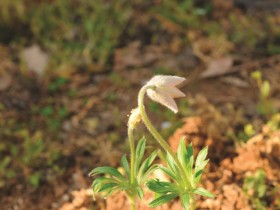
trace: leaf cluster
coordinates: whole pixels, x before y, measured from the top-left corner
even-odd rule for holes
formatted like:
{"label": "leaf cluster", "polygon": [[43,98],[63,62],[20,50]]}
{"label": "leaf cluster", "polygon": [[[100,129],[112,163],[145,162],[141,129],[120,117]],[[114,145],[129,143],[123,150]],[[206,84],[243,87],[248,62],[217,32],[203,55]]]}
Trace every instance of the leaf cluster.
{"label": "leaf cluster", "polygon": [[266,176],[265,171],[259,169],[252,175],[246,177],[244,181],[243,188],[243,190],[253,204],[256,209],[258,210],[262,210],[266,209],[266,204],[265,199],[264,199],[266,195],[268,190],[268,186],[266,184]]}
{"label": "leaf cluster", "polygon": [[134,166],[133,170],[134,170],[135,177],[131,178],[131,169],[127,159],[125,155],[121,158],[121,165],[126,173],[122,174],[116,168],[105,166],[107,167],[98,167],[94,169],[90,172],[91,177],[92,176],[103,174],[106,176],[96,178],[92,183],[93,191],[96,193],[105,193],[106,196],[110,196],[114,192],[119,190],[124,191],[129,198],[134,198],[136,194],[142,200],[144,192],[143,194],[142,186],[147,180],[149,176],[158,166],[156,163],[152,165],[157,155],[157,151],[155,151],[149,156],[144,160],[143,159],[145,151],[146,145],[146,141],[143,137],[138,143],[136,149],[136,153]]}
{"label": "leaf cluster", "polygon": [[[148,205],[151,207],[155,207],[163,204],[170,201],[175,198],[180,197],[182,205],[184,209],[188,209],[190,205],[193,195],[196,194],[208,197],[213,197],[215,196],[204,188],[198,188],[197,186],[200,181],[201,177],[206,165],[209,161],[206,157],[208,152],[208,148],[206,147],[200,151],[194,163],[194,159],[193,150],[192,144],[189,144],[186,149],[184,138],[180,142],[177,152],[177,156],[180,162],[183,167],[184,171],[180,171],[178,166],[174,160],[171,155],[167,154],[166,157],[167,167],[161,166],[160,165],[160,169],[167,175],[171,178],[172,182],[165,182],[155,179],[148,181],[147,185],[150,190],[156,193],[156,198]],[[186,176],[188,180],[184,179],[183,172]]]}

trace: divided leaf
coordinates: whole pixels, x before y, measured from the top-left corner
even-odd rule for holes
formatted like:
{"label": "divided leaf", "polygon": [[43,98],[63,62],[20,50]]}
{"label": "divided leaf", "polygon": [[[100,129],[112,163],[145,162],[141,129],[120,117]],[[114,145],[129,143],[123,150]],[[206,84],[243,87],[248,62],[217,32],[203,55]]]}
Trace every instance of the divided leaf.
{"label": "divided leaf", "polygon": [[140,185],[144,184],[148,178],[151,173],[157,169],[158,169],[158,164],[154,164],[156,165],[152,165],[144,174],[138,181]]}
{"label": "divided leaf", "polygon": [[190,197],[189,193],[184,193],[181,197],[181,201],[182,205],[185,210],[189,210],[188,209],[190,202]]}
{"label": "divided leaf", "polygon": [[159,166],[160,169],[169,176],[173,179],[176,180],[176,177],[174,173],[167,168],[162,166]]}
{"label": "divided leaf", "polygon": [[129,178],[130,180],[130,170],[128,161],[125,155],[123,155],[121,159],[121,165],[124,169],[128,180]]}
{"label": "divided leaf", "polygon": [[99,177],[94,180],[92,186],[94,192],[105,192],[107,196],[116,191],[117,190],[123,190],[128,193],[136,195],[142,200],[144,193],[141,187],[146,181],[148,177],[155,169],[160,168],[165,173],[173,179],[173,182],[163,182],[157,179],[147,181],[147,187],[157,195],[155,199],[148,205],[153,208],[168,202],[175,198],[180,196],[181,202],[184,209],[188,210],[190,204],[191,196],[190,192],[207,197],[213,197],[215,196],[204,188],[198,188],[194,190],[188,186],[190,185],[183,178],[182,173],[185,173],[193,186],[199,183],[203,171],[209,160],[205,160],[209,148],[206,147],[199,152],[194,165],[193,147],[191,143],[186,147],[184,139],[181,139],[177,152],[177,156],[184,169],[181,172],[176,162],[170,154],[166,153],[166,159],[167,167],[159,166],[153,163],[157,155],[158,151],[154,151],[151,155],[142,162],[146,146],[146,141],[143,137],[137,144],[135,154],[135,166],[133,169],[136,175],[136,182],[131,183],[130,180],[131,173],[130,172],[130,166],[126,156],[122,156],[121,161],[121,165],[124,169],[126,175],[124,176],[116,169],[112,167],[98,167],[92,170],[90,175],[94,175],[103,174],[112,176],[110,177]]}
{"label": "divided leaf", "polygon": [[161,196],[154,200],[148,205],[153,208],[168,202],[175,198],[179,196],[177,193],[172,193],[174,194],[169,194]]}
{"label": "divided leaf", "polygon": [[208,147],[206,147],[202,149],[199,153],[196,159],[195,168],[201,167],[199,166],[202,164],[206,157],[208,152]]}
{"label": "divided leaf", "polygon": [[[124,190],[126,193],[136,195],[142,200],[144,193],[141,186],[146,181],[148,177],[154,170],[158,168],[158,164],[152,164],[157,155],[157,151],[155,151],[147,158],[142,162],[143,157],[145,152],[146,142],[143,137],[138,143],[136,148],[135,155],[135,165],[134,169],[136,176],[136,182],[132,183],[130,181],[131,171],[129,163],[127,158],[124,154],[121,159],[121,165],[125,172],[125,177],[116,169],[112,167],[104,166],[106,167],[98,167],[94,169],[90,172],[90,175],[93,176],[101,174],[105,175],[105,177],[99,177],[94,180],[92,184],[93,190],[95,192],[106,192],[106,196],[108,196],[117,190]],[[106,176],[110,175],[110,178]]]}
{"label": "divided leaf", "polygon": [[118,189],[123,189],[125,188],[120,185],[123,184],[114,179],[110,178],[103,177],[99,177],[94,180],[92,184],[93,190],[93,192],[99,193],[106,192],[106,196],[108,196],[112,193]]}
{"label": "divided leaf", "polygon": [[104,192],[109,190],[113,190],[111,189],[120,185],[117,183],[112,183],[114,182],[110,183],[103,183],[98,191],[99,193]]}
{"label": "divided leaf", "polygon": [[126,180],[118,170],[112,167],[106,166],[104,167],[98,167],[94,169],[90,172],[90,176],[93,176],[99,174],[107,174],[112,176],[116,178],[121,181],[126,181]]}
{"label": "divided leaf", "polygon": [[189,144],[187,148],[187,152],[186,157],[187,155],[186,159],[188,160],[186,167],[187,176],[192,178],[190,179],[193,179],[193,165],[194,163],[193,150],[192,144]]}
{"label": "divided leaf", "polygon": [[183,166],[186,166],[188,161],[187,158],[187,152],[184,138],[183,137],[180,141],[177,151],[177,156],[179,160]]}
{"label": "divided leaf", "polygon": [[206,147],[202,149],[199,153],[196,160],[195,167],[195,173],[194,178],[195,183],[198,183],[200,181],[202,173],[203,173],[203,171],[209,160],[205,160],[206,157],[208,152],[208,147]]}
{"label": "divided leaf", "polygon": [[146,141],[144,137],[138,142],[136,149],[135,156],[135,174],[139,173],[138,172],[139,167],[143,157],[145,150],[146,145]]}
{"label": "divided leaf", "polygon": [[187,160],[191,160],[191,157],[193,157],[193,148],[192,143],[190,143],[187,148]]}
{"label": "divided leaf", "polygon": [[168,182],[162,182],[156,179],[157,180],[150,180],[147,184],[147,186],[151,191],[162,194],[171,193],[179,193],[179,189],[178,188],[174,183]]}
{"label": "divided leaf", "polygon": [[181,174],[176,164],[176,163],[171,155],[167,153],[166,157],[167,165],[169,169],[174,175],[176,181],[179,181],[181,178],[180,179],[181,175]]}
{"label": "divided leaf", "polygon": [[149,157],[145,159],[141,165],[137,176],[138,176],[139,179],[143,178],[144,174],[145,176],[148,169],[149,170],[150,167],[155,159],[157,155],[158,151],[154,151]]}
{"label": "divided leaf", "polygon": [[194,193],[197,194],[211,198],[216,196],[214,195],[210,192],[207,190],[203,188],[198,188],[194,190]]}
{"label": "divided leaf", "polygon": [[182,164],[186,173],[187,177],[190,177],[190,180],[192,180],[193,174],[193,164],[194,160],[193,155],[193,149],[192,144],[189,144],[187,148],[186,147],[184,138],[181,139],[177,152],[177,155],[179,160]]}
{"label": "divided leaf", "polygon": [[139,187],[135,190],[137,190],[138,197],[142,200],[142,199],[144,195],[144,193],[142,189],[140,188],[142,187]]}
{"label": "divided leaf", "polygon": [[94,192],[98,192],[98,191],[100,188],[102,184],[107,183],[120,183],[116,180],[111,178],[101,177],[99,177],[95,179],[92,184],[93,190]]}
{"label": "divided leaf", "polygon": [[194,180],[195,178],[195,183],[198,183],[199,182],[204,169],[207,164],[209,160],[204,160],[206,161],[203,161],[199,167],[195,168],[195,175]]}

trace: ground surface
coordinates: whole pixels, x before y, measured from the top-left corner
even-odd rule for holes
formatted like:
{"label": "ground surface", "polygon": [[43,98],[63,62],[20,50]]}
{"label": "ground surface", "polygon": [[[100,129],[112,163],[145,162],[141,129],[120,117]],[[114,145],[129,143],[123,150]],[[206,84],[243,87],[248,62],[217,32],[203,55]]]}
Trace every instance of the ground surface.
{"label": "ground surface", "polygon": [[[142,34],[126,40],[127,31],[122,34],[120,43],[113,52],[110,69],[102,72],[70,71],[51,72],[46,76],[39,76],[33,72],[22,68],[22,63],[13,56],[15,49],[7,44],[0,44],[0,156],[2,160],[0,166],[0,209],[11,210],[42,210],[49,209],[72,210],[103,209],[109,210],[130,209],[124,194],[116,194],[105,200],[99,196],[93,201],[90,186],[92,179],[88,174],[92,168],[105,165],[118,166],[121,155],[129,151],[126,135],[126,126],[127,116],[136,105],[138,89],[155,74],[172,74],[186,77],[187,81],[182,90],[187,94],[186,98],[179,100],[179,114],[175,115],[158,105],[147,100],[146,104],[155,125],[161,130],[171,146],[175,150],[181,137],[185,135],[187,144],[192,142],[196,151],[208,144],[210,162],[202,179],[202,185],[217,196],[211,200],[198,197],[197,209],[280,209],[280,116],[280,57],[277,52],[271,53],[268,46],[271,40],[273,46],[279,44],[280,32],[277,39],[279,19],[277,11],[271,9],[272,1],[264,6],[268,11],[259,11],[259,4],[248,1],[242,5],[227,4],[217,0],[211,13],[212,23],[219,22],[226,33],[230,33],[229,19],[235,19],[222,13],[229,11],[242,19],[241,32],[234,37],[242,41],[228,40],[220,34],[208,36],[206,31],[200,31],[196,28],[184,31],[184,26],[157,13],[150,16],[138,15],[149,6],[137,7],[132,19]],[[242,45],[254,36],[254,32],[248,32],[251,23],[249,18],[254,17],[258,26],[266,25],[260,19],[268,19],[275,24],[271,29],[276,35],[263,35],[261,43],[253,45]],[[269,92],[262,102],[260,86],[267,80],[270,85]],[[176,201],[155,209],[180,209],[179,203]],[[258,81],[250,75],[258,69],[263,77]],[[150,137],[142,125],[137,135]],[[149,25],[154,21],[162,27],[154,29]],[[152,195],[148,193],[143,203],[147,204],[151,199]],[[150,209],[145,205],[139,205],[139,209]],[[269,18],[266,12],[273,13]]]}

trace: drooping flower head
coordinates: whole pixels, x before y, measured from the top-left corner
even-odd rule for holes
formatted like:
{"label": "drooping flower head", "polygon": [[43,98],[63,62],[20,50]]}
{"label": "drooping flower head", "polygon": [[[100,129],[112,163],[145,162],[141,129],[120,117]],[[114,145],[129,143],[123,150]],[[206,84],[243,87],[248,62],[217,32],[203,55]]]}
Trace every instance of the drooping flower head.
{"label": "drooping flower head", "polygon": [[175,98],[184,97],[185,95],[183,92],[179,90],[176,86],[185,81],[185,78],[176,76],[164,75],[156,75],[149,81],[148,81],[146,85],[154,87],[147,90],[147,94],[149,98],[165,106],[171,110],[176,113],[178,112],[178,108],[174,99]]}

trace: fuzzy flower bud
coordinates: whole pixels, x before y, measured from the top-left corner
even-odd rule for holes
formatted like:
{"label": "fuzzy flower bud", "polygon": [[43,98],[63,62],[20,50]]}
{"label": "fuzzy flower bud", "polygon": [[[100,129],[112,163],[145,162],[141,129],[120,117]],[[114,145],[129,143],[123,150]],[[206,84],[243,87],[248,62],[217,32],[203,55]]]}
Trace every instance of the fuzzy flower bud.
{"label": "fuzzy flower bud", "polygon": [[131,110],[131,113],[129,117],[128,124],[127,123],[128,127],[129,127],[133,129],[136,127],[141,120],[141,117],[140,110],[137,106],[137,108]]}
{"label": "fuzzy flower bud", "polygon": [[184,97],[185,95],[184,93],[179,90],[176,86],[185,81],[185,78],[176,76],[164,75],[155,75],[151,80],[147,82],[146,86],[150,86],[155,87],[147,90],[147,94],[149,98],[165,106],[171,110],[176,113],[178,112],[178,108],[174,99],[175,98]]}

